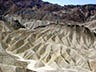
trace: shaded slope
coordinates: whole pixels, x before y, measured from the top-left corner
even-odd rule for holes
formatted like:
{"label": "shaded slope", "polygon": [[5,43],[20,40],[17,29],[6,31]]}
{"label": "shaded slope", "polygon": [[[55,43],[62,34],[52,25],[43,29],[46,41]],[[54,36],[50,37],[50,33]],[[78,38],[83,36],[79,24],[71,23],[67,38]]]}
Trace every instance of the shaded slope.
{"label": "shaded slope", "polygon": [[0,13],[1,13],[0,15],[13,14],[15,13],[16,14],[23,17],[23,18],[27,18],[31,19],[29,18],[40,20],[53,20],[53,21],[55,20],[62,21],[66,20],[71,21],[84,22],[89,20],[93,20],[90,18],[95,15],[96,15],[96,6],[95,4],[83,5],[75,5],[77,6],[73,5],[69,5],[61,6],[56,4],[52,4],[47,2],[43,2],[42,0],[22,0],[24,1],[20,0],[1,0],[0,3]]}

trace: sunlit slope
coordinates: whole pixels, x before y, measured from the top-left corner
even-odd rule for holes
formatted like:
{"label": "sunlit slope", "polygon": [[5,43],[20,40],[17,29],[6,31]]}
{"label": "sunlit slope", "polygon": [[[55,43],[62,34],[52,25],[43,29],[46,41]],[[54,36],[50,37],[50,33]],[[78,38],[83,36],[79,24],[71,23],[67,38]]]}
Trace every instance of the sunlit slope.
{"label": "sunlit slope", "polygon": [[88,72],[93,71],[95,70],[96,60],[96,34],[90,31],[87,27],[76,25],[59,25],[54,24],[43,27],[40,27],[33,30],[24,29],[14,30],[16,31],[2,33],[1,38],[1,43],[5,51],[10,54],[19,58],[19,60],[27,62],[27,60],[29,65],[27,66],[29,69],[33,69],[37,71],[42,69],[43,66],[43,71],[45,68],[45,71],[47,67],[50,69],[54,70],[57,69],[64,70],[66,72],[66,70],[70,71],[70,70],[78,72],[78,71],[83,72]]}

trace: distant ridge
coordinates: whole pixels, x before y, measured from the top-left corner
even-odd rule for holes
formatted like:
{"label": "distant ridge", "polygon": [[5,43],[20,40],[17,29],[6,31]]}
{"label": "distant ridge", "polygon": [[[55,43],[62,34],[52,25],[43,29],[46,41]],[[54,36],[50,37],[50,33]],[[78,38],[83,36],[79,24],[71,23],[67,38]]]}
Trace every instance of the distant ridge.
{"label": "distant ridge", "polygon": [[31,19],[29,18],[40,20],[53,20],[53,21],[55,20],[62,21],[66,20],[71,21],[84,22],[89,21],[95,19],[96,19],[96,4],[79,5],[69,5],[61,6],[59,5],[46,2],[44,2],[41,0],[27,0],[29,1],[25,0],[21,1],[23,0],[0,0],[0,15],[15,14],[20,15],[24,18],[27,18]]}

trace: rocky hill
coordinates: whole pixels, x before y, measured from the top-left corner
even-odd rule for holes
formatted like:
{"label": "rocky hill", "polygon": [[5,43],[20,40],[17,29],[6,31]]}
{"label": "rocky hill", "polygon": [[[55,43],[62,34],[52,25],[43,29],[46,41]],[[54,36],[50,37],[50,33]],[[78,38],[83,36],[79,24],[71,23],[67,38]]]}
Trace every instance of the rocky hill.
{"label": "rocky hill", "polygon": [[68,5],[62,6],[55,4],[54,4],[40,0],[0,0],[0,72],[96,72],[96,4],[80,5]]}
{"label": "rocky hill", "polygon": [[42,20],[49,20],[53,21],[55,20],[62,21],[66,20],[71,21],[83,22],[91,20],[96,19],[96,6],[95,4],[81,5],[75,5],[77,6],[73,5],[69,5],[61,6],[56,4],[52,4],[47,2],[43,2],[42,0],[0,0],[0,15],[12,14],[16,14],[23,17],[24,18]]}

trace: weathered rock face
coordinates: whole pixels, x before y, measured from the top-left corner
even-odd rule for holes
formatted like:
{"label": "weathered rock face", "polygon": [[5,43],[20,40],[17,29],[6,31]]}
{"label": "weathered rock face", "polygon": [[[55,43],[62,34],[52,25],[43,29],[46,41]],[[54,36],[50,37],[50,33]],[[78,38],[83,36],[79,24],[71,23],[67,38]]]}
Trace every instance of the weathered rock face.
{"label": "weathered rock face", "polygon": [[41,1],[43,0],[22,0],[24,1],[20,0],[0,0],[0,15],[12,14],[16,14],[23,17],[24,18],[26,18],[31,19],[29,18],[40,20],[49,20],[53,21],[55,20],[62,21],[66,20],[71,21],[81,22],[85,22],[89,20],[93,20],[95,18],[96,20],[96,17],[95,17],[91,19],[91,17],[96,16],[96,6],[95,4],[91,5],[93,4],[85,5],[78,5],[76,6],[72,5],[62,6],[58,5],[54,4],[56,5],[46,2]]}
{"label": "weathered rock face", "polygon": [[[39,26],[46,26],[46,25],[49,25],[50,23],[53,23],[53,21],[48,21],[48,20],[36,20],[36,19],[28,19],[26,18],[26,19],[23,19],[21,16],[18,16],[18,15],[7,15],[5,18],[7,20],[7,22],[10,22],[12,26],[13,25],[13,26],[16,26],[16,23],[20,26],[16,28],[21,28],[21,27],[24,28],[25,27],[26,29],[33,29]],[[19,24],[17,22],[19,22]],[[16,21],[18,21],[16,22]]]}
{"label": "weathered rock face", "polygon": [[[0,38],[0,44],[2,45],[2,49],[9,55],[11,55],[13,59],[9,59],[11,58],[9,56],[8,59],[9,62],[6,61],[6,59],[2,60],[0,57],[2,67],[3,65],[7,64],[8,65],[14,65],[12,66],[8,66],[11,71],[11,67],[12,67],[13,72],[23,72],[27,72],[26,69],[34,70],[40,72],[55,72],[53,71],[60,72],[71,72],[69,71],[76,72],[95,72],[96,70],[95,66],[96,58],[96,35],[95,33],[90,31],[87,27],[76,25],[63,25],[57,24],[59,25],[54,24],[43,27],[39,27],[33,30],[20,29],[18,30],[7,32],[6,31],[4,27],[1,27]],[[5,68],[1,67],[2,72],[7,72],[4,70],[8,70],[6,68],[8,67],[4,66],[4,67]],[[0,53],[1,57],[5,58],[3,57]],[[15,66],[15,70],[13,67]],[[25,69],[21,69],[22,67]],[[3,60],[5,62],[2,62]],[[19,69],[22,70],[20,71],[19,70]],[[19,64],[17,63],[20,62]],[[18,68],[19,66],[20,68]],[[15,61],[15,64],[14,63]],[[20,64],[21,63],[23,64]]]}
{"label": "weathered rock face", "polygon": [[96,5],[78,5],[76,6],[72,5],[68,5],[63,7],[58,5],[54,5],[50,3],[46,2],[44,2],[41,0],[0,0],[0,21],[1,19],[0,23],[0,72],[34,72],[32,71],[41,72],[96,72]]}
{"label": "weathered rock face", "polygon": [[[30,19],[24,18],[24,19],[20,16],[13,14],[15,15],[11,14],[13,15],[6,15],[4,18],[5,20],[11,24],[11,26],[14,25],[12,26],[16,26],[16,22],[14,21],[18,21],[20,25],[19,25],[21,29],[21,27],[24,28],[25,27],[27,29],[32,29],[42,26],[46,26],[50,24],[57,24],[70,25],[82,25],[89,28],[90,30],[96,32],[96,20],[90,20],[87,22],[82,23],[78,22],[70,21],[66,21],[66,20],[62,22],[63,21],[59,22],[58,20],[54,21],[42,20]],[[18,28],[19,28],[19,27],[18,26]]]}
{"label": "weathered rock face", "polygon": [[92,20],[94,21],[90,21],[83,24],[90,29],[92,31],[96,33],[96,20]]}
{"label": "weathered rock face", "polygon": [[3,35],[7,35],[7,33],[9,33],[13,31],[14,29],[15,28],[10,28],[13,26],[9,27],[11,26],[7,26],[3,21],[0,21],[0,67],[0,72],[34,72],[34,71],[27,69],[27,67],[28,63],[26,62],[17,60],[17,57],[12,55],[11,55],[4,50],[3,45],[1,42],[1,40],[4,38],[2,37],[1,36]]}
{"label": "weathered rock face", "polygon": [[37,4],[43,1],[41,0],[0,0],[0,15],[10,13],[14,13],[14,12],[22,9],[23,8],[27,8],[25,7],[29,8],[27,7],[32,7]]}

